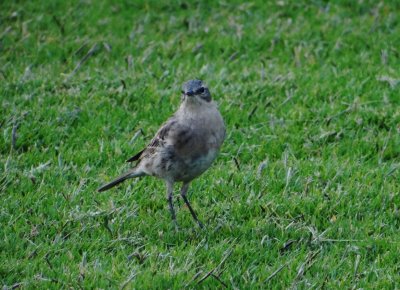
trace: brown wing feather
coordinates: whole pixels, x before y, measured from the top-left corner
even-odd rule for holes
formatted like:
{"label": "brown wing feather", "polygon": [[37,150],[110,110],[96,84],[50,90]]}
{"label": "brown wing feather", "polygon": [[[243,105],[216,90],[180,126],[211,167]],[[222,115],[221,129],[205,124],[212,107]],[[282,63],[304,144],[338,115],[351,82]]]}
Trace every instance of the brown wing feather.
{"label": "brown wing feather", "polygon": [[127,160],[127,162],[131,162],[139,160],[146,156],[153,154],[156,150],[157,147],[161,147],[164,146],[166,136],[168,136],[168,135],[176,121],[174,117],[172,117],[164,123],[160,129],[158,131],[155,136],[145,148],[135,155]]}
{"label": "brown wing feather", "polygon": [[127,160],[126,162],[132,162],[140,159],[140,158],[142,154],[145,150],[144,148],[143,150],[142,150],[138,153],[132,157]]}

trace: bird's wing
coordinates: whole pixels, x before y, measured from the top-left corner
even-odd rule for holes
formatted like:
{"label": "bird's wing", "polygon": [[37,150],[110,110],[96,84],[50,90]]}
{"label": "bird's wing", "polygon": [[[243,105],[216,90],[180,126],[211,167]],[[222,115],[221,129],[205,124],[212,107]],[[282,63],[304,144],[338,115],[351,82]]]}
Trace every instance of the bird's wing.
{"label": "bird's wing", "polygon": [[158,148],[163,147],[165,146],[166,142],[166,140],[171,133],[171,132],[175,131],[175,129],[177,122],[176,118],[173,116],[164,123],[150,142],[145,148],[135,155],[127,160],[127,162],[131,162],[135,161],[140,160],[145,157],[154,154],[157,150]]}
{"label": "bird's wing", "polygon": [[144,148],[143,150],[142,150],[132,157],[127,160],[126,162],[132,162],[138,160],[139,160],[140,157],[145,150]]}

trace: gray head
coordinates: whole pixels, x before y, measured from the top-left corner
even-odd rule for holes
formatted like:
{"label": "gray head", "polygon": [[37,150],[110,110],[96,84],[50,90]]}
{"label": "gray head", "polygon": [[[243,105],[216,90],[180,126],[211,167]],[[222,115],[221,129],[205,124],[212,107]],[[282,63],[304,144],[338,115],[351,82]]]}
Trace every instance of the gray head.
{"label": "gray head", "polygon": [[209,90],[203,83],[201,80],[190,80],[183,84],[182,88],[183,98],[185,99],[190,98],[194,98],[201,101],[210,102],[211,100],[211,96]]}

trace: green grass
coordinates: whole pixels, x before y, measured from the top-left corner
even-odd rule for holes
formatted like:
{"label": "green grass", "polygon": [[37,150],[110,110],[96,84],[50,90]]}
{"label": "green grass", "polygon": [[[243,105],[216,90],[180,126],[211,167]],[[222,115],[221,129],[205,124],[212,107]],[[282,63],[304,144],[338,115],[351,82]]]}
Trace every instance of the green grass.
{"label": "green grass", "polygon": [[[400,6],[397,1],[269,1],[234,4],[230,1],[165,2],[151,1],[122,1],[118,4],[95,1],[7,1],[0,4],[0,284],[7,287],[36,288],[224,288],[274,288],[399,289],[400,285],[400,184]],[[189,212],[178,196],[176,203],[180,231],[176,234],[171,224],[163,182],[150,178],[135,180],[103,194],[95,191],[99,185],[127,169],[126,159],[141,149],[151,138],[159,126],[178,107],[181,83],[192,78],[200,78],[208,83],[226,121],[228,134],[219,158],[209,171],[192,183],[189,199],[206,227],[202,232],[194,225]],[[72,73],[92,48],[92,54]]]}

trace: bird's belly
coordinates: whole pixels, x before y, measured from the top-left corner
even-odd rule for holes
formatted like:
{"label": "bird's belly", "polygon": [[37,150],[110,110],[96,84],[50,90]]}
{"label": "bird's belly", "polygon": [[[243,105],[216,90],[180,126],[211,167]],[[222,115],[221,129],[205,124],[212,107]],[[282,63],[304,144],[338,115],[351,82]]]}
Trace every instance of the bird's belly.
{"label": "bird's belly", "polygon": [[[207,153],[196,156],[184,156],[179,157],[174,154],[170,155],[169,158],[158,158],[154,161],[153,165],[157,166],[150,166],[154,169],[149,174],[160,178],[169,180],[174,181],[179,181],[188,182],[200,175],[209,168],[217,156],[218,150],[214,149],[210,149]],[[164,153],[159,155],[165,155]]]}
{"label": "bird's belly", "polygon": [[189,162],[185,162],[182,167],[183,167],[181,172],[180,170],[179,174],[177,174],[176,179],[178,181],[189,181],[195,178],[200,175],[209,168],[215,159],[217,155],[217,151],[215,150],[210,150],[207,154],[199,156],[193,157]]}

